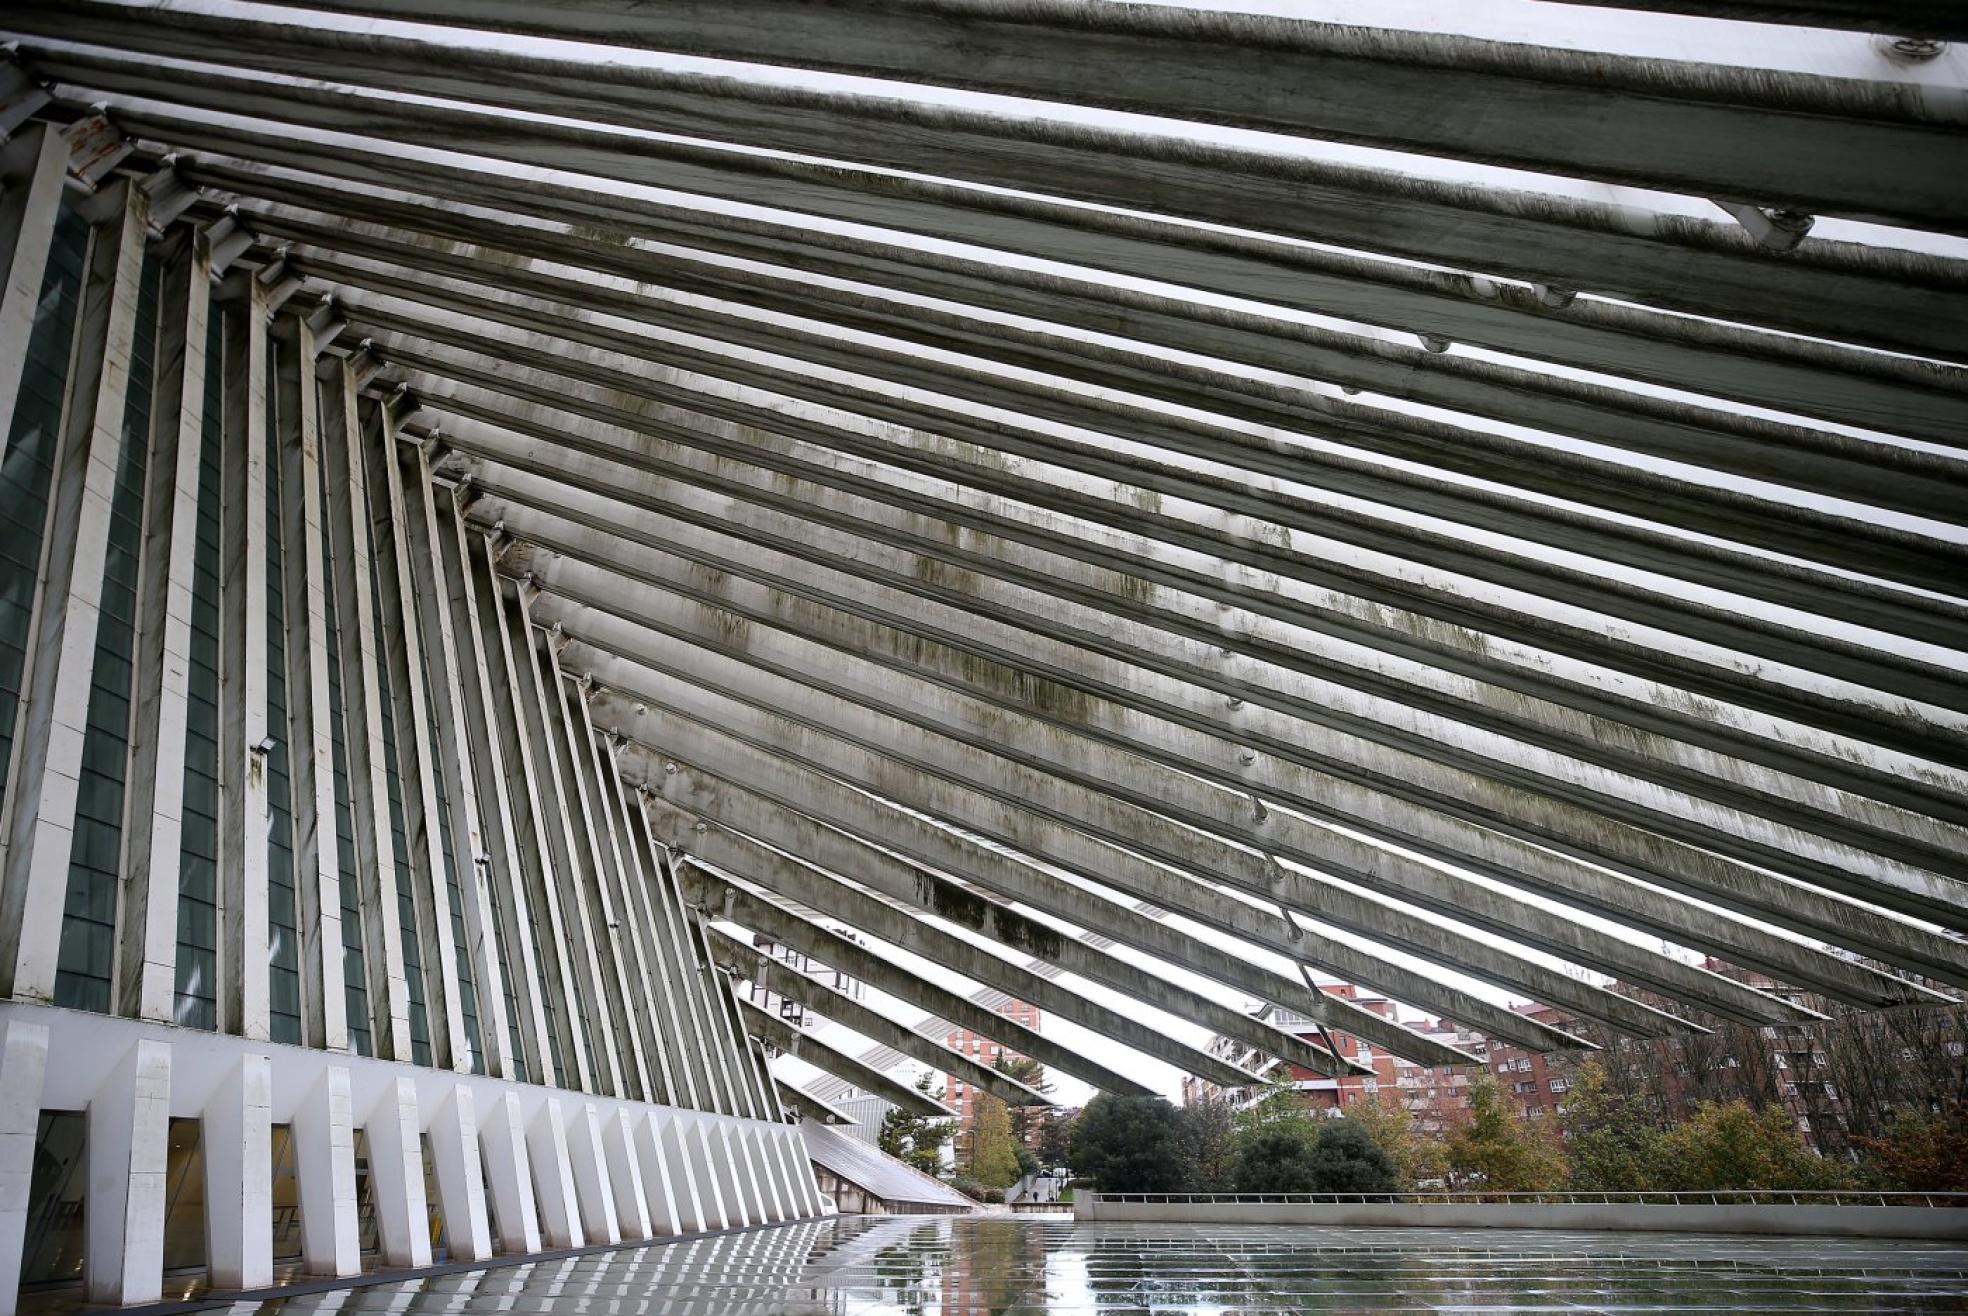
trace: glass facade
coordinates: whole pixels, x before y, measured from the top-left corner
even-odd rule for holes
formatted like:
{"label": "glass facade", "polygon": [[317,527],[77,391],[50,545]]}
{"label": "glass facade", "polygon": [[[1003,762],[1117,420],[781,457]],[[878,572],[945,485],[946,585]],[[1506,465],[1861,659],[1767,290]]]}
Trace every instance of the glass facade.
{"label": "glass facade", "polygon": [[136,628],[161,262],[147,257],[142,266],[115,481],[111,501],[91,682],[54,993],[56,1005],[106,1012],[112,1008],[115,936],[123,850],[123,823],[135,678]]}
{"label": "glass facade", "polygon": [[[390,859],[394,866],[413,1063],[432,1065],[426,986],[412,868],[410,864],[397,731],[389,667],[379,644],[377,654],[379,708],[389,809]],[[372,544],[371,569],[371,596],[377,635],[384,635],[380,565],[374,552],[381,546]]]}
{"label": "glass facade", "polygon": [[[432,774],[437,804],[437,817],[431,821],[439,835],[452,937],[457,967],[457,988],[472,1072],[479,1075],[485,1072],[482,1038],[477,1003],[477,990],[463,912],[463,894],[451,835],[449,800],[442,771]],[[435,715],[434,697],[427,664],[423,676],[431,744],[441,746]]]}

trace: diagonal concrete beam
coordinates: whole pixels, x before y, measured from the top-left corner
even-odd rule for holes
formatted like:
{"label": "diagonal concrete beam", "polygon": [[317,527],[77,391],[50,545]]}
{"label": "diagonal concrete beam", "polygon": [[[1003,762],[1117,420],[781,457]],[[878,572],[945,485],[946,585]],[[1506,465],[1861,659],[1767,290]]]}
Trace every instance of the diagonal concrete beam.
{"label": "diagonal concrete beam", "polygon": [[741,886],[693,861],[677,866],[686,899],[714,917],[738,923],[951,1023],[992,1039],[1017,1052],[1106,1091],[1146,1096],[1150,1089],[1001,1014],[926,981],[863,946]]}
{"label": "diagonal concrete beam", "polygon": [[990,1092],[1012,1106],[1048,1106],[1052,1099],[1013,1078],[914,1031],[787,964],[762,953],[720,929],[709,930],[712,956],[720,967],[758,987],[791,1000],[867,1038],[890,1047],[915,1060]]}
{"label": "diagonal concrete beam", "polygon": [[659,798],[645,795],[643,802],[658,840],[721,873],[732,874],[806,908],[825,911],[863,933],[1036,1006],[1075,1025],[1222,1086],[1247,1086],[1252,1076],[1201,1049],[1182,1043],[1138,1019],[1101,1005],[1074,990],[936,926],[806,863],[778,852],[718,825],[696,834],[693,820]]}
{"label": "diagonal concrete beam", "polygon": [[782,1105],[788,1110],[804,1119],[811,1119],[818,1123],[838,1125],[853,1125],[859,1122],[841,1110],[813,1094],[775,1076],[774,1085]]}
{"label": "diagonal concrete beam", "polygon": [[802,1060],[914,1114],[929,1116],[955,1116],[957,1112],[940,1102],[927,1097],[886,1074],[866,1066],[849,1055],[775,1017],[743,997],[738,1001],[746,1033],[776,1050]]}

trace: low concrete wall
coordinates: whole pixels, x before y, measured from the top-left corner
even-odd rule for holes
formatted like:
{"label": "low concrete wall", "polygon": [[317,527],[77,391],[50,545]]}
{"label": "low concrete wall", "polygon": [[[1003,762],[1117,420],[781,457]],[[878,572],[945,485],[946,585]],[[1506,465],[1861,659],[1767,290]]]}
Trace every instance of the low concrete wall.
{"label": "low concrete wall", "polygon": [[1079,1193],[1074,1204],[1075,1220],[1169,1223],[1276,1224],[1310,1226],[1491,1228],[1907,1238],[1954,1241],[1968,1239],[1968,1209],[1915,1207],[1580,1204],[1550,1205],[1480,1204],[1381,1204],[1149,1203],[1103,1201],[1097,1194]]}

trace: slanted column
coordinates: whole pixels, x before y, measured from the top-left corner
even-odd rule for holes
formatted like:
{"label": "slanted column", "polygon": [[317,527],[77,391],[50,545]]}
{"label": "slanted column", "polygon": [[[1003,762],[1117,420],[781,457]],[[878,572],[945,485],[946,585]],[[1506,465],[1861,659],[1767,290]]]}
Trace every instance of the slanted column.
{"label": "slanted column", "polygon": [[0,454],[11,436],[15,408],[61,200],[70,147],[58,127],[45,123],[30,123],[0,145]]}
{"label": "slanted column", "polygon": [[364,962],[370,969],[372,1020],[378,1056],[406,1062],[412,1059],[409,986],[403,949],[396,865],[390,835],[391,821],[386,756],[392,751],[383,742],[378,656],[381,642],[375,631],[369,479],[359,418],[357,373],[341,360],[326,359],[325,399],[320,417],[325,511],[338,549],[328,566],[339,607],[338,638],[355,861],[364,936]]}
{"label": "slanted column", "polygon": [[316,339],[307,317],[292,310],[280,314],[276,339],[276,412],[281,466],[282,558],[289,737],[287,758],[291,787],[293,873],[297,907],[303,1036],[309,1045],[346,1052],[348,1041],[328,657],[324,559],[321,530],[323,502],[318,435],[318,394],[315,384]]}
{"label": "slanted column", "polygon": [[492,1203],[500,1245],[509,1255],[538,1253],[542,1248],[541,1230],[537,1220],[533,1179],[528,1161],[525,1128],[518,1096],[509,1092],[494,1099],[482,1114],[480,1134],[484,1151],[486,1190]]}
{"label": "slanted column", "polygon": [[168,1023],[174,1015],[180,873],[190,697],[193,595],[204,430],[211,261],[209,238],[202,232],[186,232],[173,240],[160,309],[142,563],[138,595],[135,674],[127,812],[131,820],[123,869],[125,925],[120,941],[119,1010],[126,1015]]}
{"label": "slanted column", "polygon": [[146,236],[147,203],[141,190],[121,181],[95,199],[110,213],[92,232],[67,409],[53,484],[38,617],[24,677],[14,744],[16,772],[6,800],[9,841],[0,878],[0,996],[45,1003],[53,1001],[111,524]]}
{"label": "slanted column", "polygon": [[129,1306],[161,1298],[172,1052],[168,1043],[142,1039],[135,1043],[89,1102],[87,1114],[87,1197],[84,1270],[84,1294],[91,1303]]}
{"label": "slanted column", "polygon": [[643,1111],[632,1115],[624,1114],[625,1128],[630,1154],[638,1166],[646,1209],[650,1237],[667,1237],[683,1232],[677,1203],[678,1187],[662,1143],[659,1111]]}
{"label": "slanted column", "polygon": [[451,1257],[460,1261],[486,1260],[492,1255],[475,1111],[471,1089],[461,1083],[454,1085],[437,1110],[429,1127],[435,1174]]}
{"label": "slanted column", "polygon": [[0,1021],[0,1316],[13,1316],[19,1286],[34,1153],[48,1057],[48,1030],[46,1025],[17,1020]]}
{"label": "slanted column", "polygon": [[329,1066],[298,1105],[291,1126],[300,1211],[304,1270],[311,1274],[344,1277],[360,1273],[350,1077],[346,1066]]}
{"label": "slanted column", "polygon": [[270,1040],[269,963],[267,953],[270,811],[266,746],[268,734],[266,385],[268,305],[264,285],[249,271],[230,277],[224,287],[223,472],[219,777],[221,782],[219,1003],[221,1028],[256,1041]]}
{"label": "slanted column", "polygon": [[769,1147],[766,1128],[762,1123],[751,1123],[740,1126],[740,1132],[745,1140],[760,1194],[762,1207],[768,1219],[774,1222],[783,1222],[792,1216],[789,1193],[783,1182],[781,1170]]}
{"label": "slanted column", "polygon": [[807,1150],[802,1130],[796,1125],[787,1125],[781,1131],[781,1137],[793,1182],[800,1197],[804,1215],[810,1218],[821,1215],[822,1207],[810,1156]]}
{"label": "slanted column", "polygon": [[746,1223],[738,1206],[730,1162],[721,1139],[714,1140],[713,1133],[719,1117],[699,1114],[682,1114],[677,1117],[681,1127],[681,1136],[689,1155],[705,1217],[704,1228],[719,1230]]}
{"label": "slanted column", "polygon": [[564,1106],[559,1099],[551,1098],[542,1101],[527,1127],[527,1140],[541,1228],[549,1247],[559,1249],[585,1246],[588,1237],[583,1228],[567,1134]]}
{"label": "slanted column", "polygon": [[640,1121],[623,1108],[601,1117],[602,1145],[614,1199],[620,1232],[624,1240],[644,1240],[654,1236],[643,1168],[635,1146],[634,1127]]}
{"label": "slanted column", "polygon": [[616,1244],[622,1238],[607,1161],[604,1152],[600,1117],[593,1103],[582,1102],[569,1113],[568,1147],[583,1227],[591,1244]]}
{"label": "slanted column", "polygon": [[746,1226],[760,1223],[762,1219],[755,1183],[732,1122],[728,1117],[705,1117],[702,1128],[710,1146],[714,1164],[719,1173],[728,1223],[733,1226]]}
{"label": "slanted column", "polygon": [[711,1190],[702,1183],[686,1117],[671,1111],[654,1111],[649,1118],[649,1127],[658,1144],[662,1158],[669,1171],[678,1231],[688,1233],[723,1227],[720,1221],[714,1222],[713,1210],[707,1203]]}
{"label": "slanted column", "polygon": [[204,1166],[208,1273],[216,1290],[251,1290],[273,1283],[272,1231],[271,1062],[266,1055],[247,1055],[220,1082],[201,1115],[201,1153]]}
{"label": "slanted column", "polygon": [[407,1076],[388,1081],[365,1122],[372,1193],[377,1220],[379,1249],[385,1267],[425,1267],[432,1262],[416,1082]]}

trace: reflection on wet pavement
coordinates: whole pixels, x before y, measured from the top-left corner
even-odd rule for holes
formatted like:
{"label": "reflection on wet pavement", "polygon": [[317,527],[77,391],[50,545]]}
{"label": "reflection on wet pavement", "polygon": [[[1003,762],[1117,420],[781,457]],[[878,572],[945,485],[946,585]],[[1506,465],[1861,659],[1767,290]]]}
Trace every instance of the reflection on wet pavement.
{"label": "reflection on wet pavement", "polygon": [[917,1313],[926,1316],[995,1313],[1170,1313],[1459,1311],[1644,1312],[1968,1311],[1968,1248],[1916,1242],[1633,1234],[1073,1223],[1066,1218],[848,1217],[746,1232],[231,1306],[232,1312],[435,1314],[579,1312],[589,1316]]}

